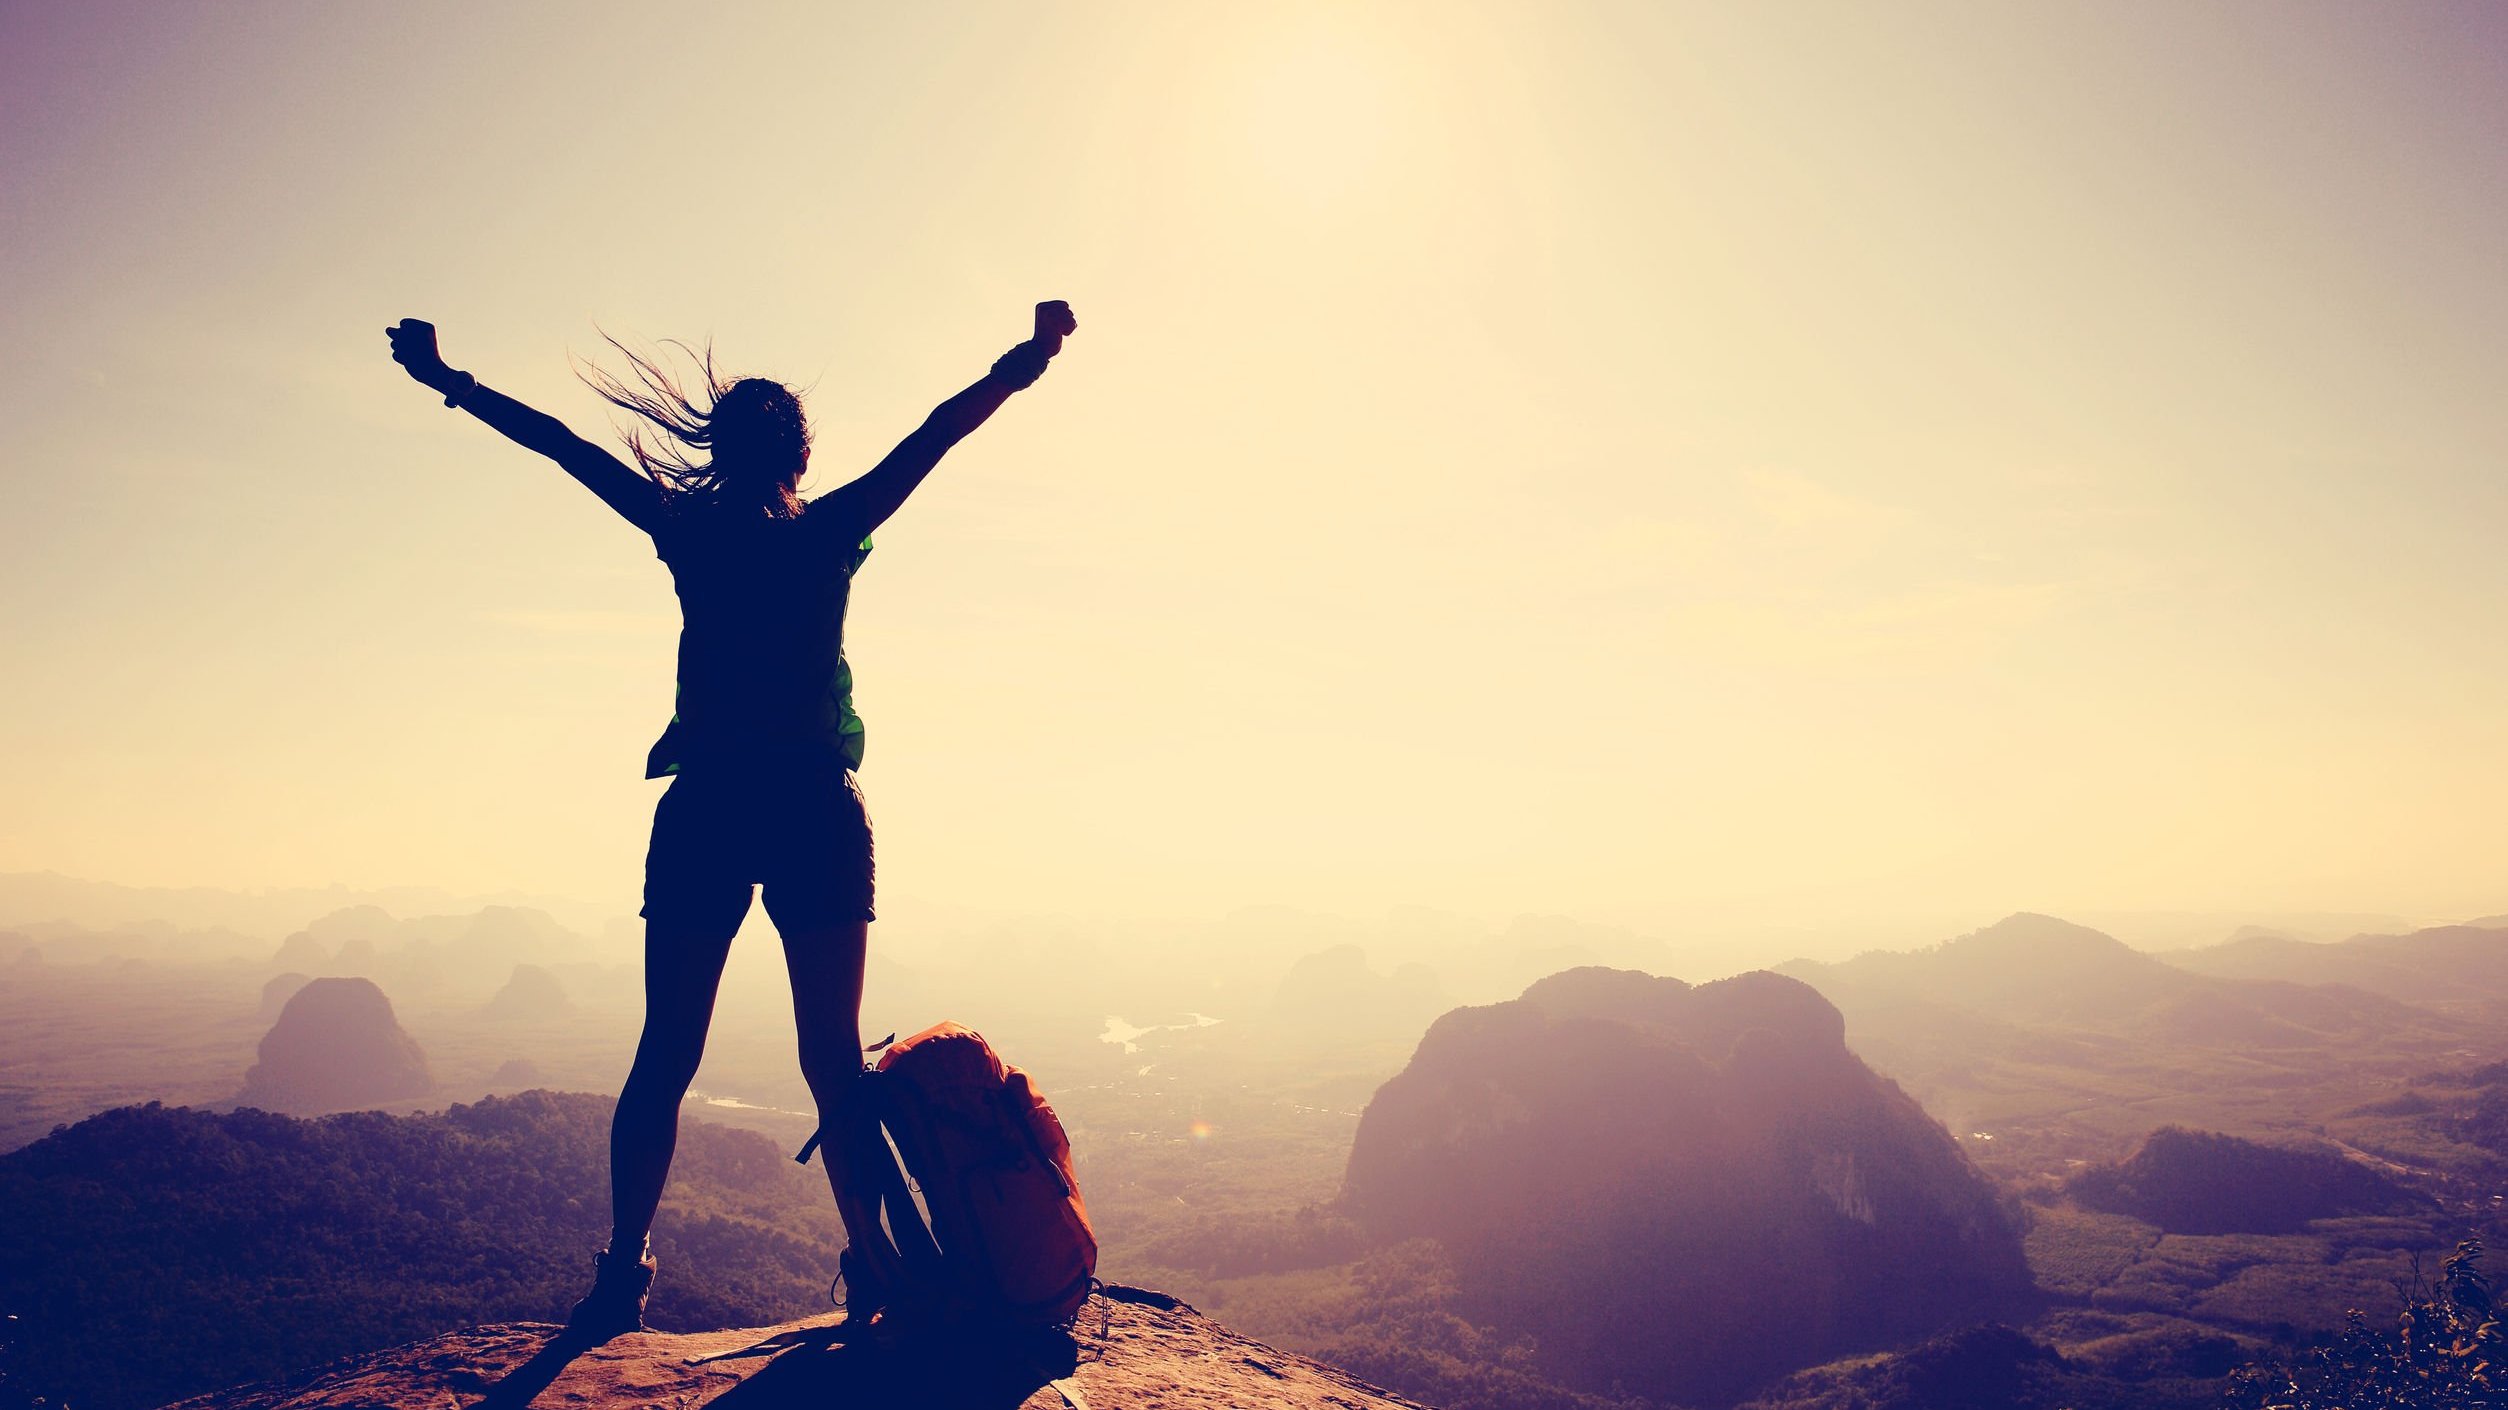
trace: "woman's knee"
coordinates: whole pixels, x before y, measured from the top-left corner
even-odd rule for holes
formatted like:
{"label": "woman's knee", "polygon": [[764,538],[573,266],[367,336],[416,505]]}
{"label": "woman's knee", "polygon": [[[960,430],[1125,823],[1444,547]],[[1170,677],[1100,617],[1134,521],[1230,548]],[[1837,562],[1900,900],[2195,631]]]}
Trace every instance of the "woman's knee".
{"label": "woman's knee", "polygon": [[673,1041],[655,1042],[653,1033],[648,1029],[647,1040],[639,1045],[626,1082],[622,1100],[632,1097],[651,1097],[677,1103],[693,1083],[702,1060],[703,1044],[701,1034],[695,1042]]}

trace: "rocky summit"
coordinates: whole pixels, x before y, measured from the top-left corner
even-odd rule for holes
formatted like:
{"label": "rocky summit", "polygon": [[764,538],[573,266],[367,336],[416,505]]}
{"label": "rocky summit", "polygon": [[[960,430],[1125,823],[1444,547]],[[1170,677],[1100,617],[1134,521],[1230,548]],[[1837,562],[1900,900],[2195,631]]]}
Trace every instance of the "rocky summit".
{"label": "rocky summit", "polygon": [[683,1334],[640,1332],[594,1347],[573,1345],[548,1324],[495,1324],[350,1358],[282,1382],[248,1386],[179,1402],[178,1410],[434,1410],[440,1407],[720,1407],[724,1410],[779,1410],[783,1407],[913,1406],[939,1410],[1208,1410],[1395,1410],[1416,1405],[1332,1368],[1236,1335],[1166,1294],[1114,1285],[1090,1300],[1072,1337],[1048,1336],[1020,1346],[980,1345],[945,1335],[922,1341],[850,1336],[841,1315],[752,1329]]}

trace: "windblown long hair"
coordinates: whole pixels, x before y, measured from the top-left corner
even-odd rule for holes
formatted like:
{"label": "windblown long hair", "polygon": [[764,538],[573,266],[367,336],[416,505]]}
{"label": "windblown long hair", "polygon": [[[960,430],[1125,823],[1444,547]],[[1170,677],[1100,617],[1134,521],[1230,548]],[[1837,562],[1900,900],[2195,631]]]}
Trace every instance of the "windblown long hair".
{"label": "windblown long hair", "polygon": [[670,497],[699,496],[735,510],[755,509],[772,517],[789,518],[802,512],[796,486],[806,466],[811,434],[798,394],[780,382],[754,377],[731,378],[717,371],[710,342],[700,347],[665,339],[691,362],[697,382],[686,389],[663,357],[645,355],[603,332],[603,339],[625,359],[635,378],[632,383],[589,363],[577,373],[599,396],[640,419],[624,428],[628,448],[642,470]]}

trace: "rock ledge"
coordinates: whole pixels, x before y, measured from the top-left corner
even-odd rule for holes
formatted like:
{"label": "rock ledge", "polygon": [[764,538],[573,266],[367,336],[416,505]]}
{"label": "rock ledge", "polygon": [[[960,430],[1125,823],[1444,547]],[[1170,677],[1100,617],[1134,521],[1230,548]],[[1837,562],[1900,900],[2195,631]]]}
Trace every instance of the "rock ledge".
{"label": "rock ledge", "polygon": [[1417,1405],[1335,1369],[1235,1334],[1166,1294],[1113,1285],[1089,1303],[1070,1342],[1018,1354],[937,1340],[897,1345],[845,1338],[841,1313],[763,1328],[684,1334],[645,1332],[589,1348],[569,1346],[548,1323],[498,1323],[345,1359],[284,1381],[244,1386],[180,1402],[179,1410],[444,1410],[454,1407],[720,1407],[731,1410],[843,1406],[965,1407],[969,1410],[1102,1410],[1276,1407],[1280,1410],[1417,1410]]}

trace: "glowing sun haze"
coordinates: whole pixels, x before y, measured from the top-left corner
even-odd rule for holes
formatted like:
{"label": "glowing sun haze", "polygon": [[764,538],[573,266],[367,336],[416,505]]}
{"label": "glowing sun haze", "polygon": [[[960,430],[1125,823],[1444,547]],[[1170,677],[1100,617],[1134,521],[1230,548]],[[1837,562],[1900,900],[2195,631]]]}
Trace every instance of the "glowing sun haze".
{"label": "glowing sun haze", "polygon": [[0,868],[185,885],[426,883],[634,901],[655,787],[637,774],[670,705],[674,601],[651,550],[566,477],[414,388],[384,356],[386,322],[432,318],[452,363],[599,436],[604,410],[568,370],[598,336],[711,338],[727,364],[802,384],[818,428],[813,488],[857,472],[1021,335],[1035,299],[1069,298],[1083,325],[1064,360],[958,451],[878,539],[851,618],[887,916],[931,905],[1133,918],[1272,902],[1352,913],[1422,902],[1477,916],[1548,910],[1663,928],[2065,909],[2365,909],[2444,917],[2508,909],[2507,489],[2507,11],[2476,5],[829,6],[12,6],[0,11],[0,416],[6,419]]}

